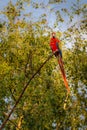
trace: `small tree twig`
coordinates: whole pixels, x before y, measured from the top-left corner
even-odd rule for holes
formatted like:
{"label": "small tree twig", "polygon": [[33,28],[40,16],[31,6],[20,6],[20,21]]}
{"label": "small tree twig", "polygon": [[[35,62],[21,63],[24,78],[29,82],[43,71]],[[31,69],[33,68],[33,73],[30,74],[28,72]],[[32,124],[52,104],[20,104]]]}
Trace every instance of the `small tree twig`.
{"label": "small tree twig", "polygon": [[[12,123],[18,130],[20,128],[16,125],[18,124],[16,124],[12,121],[9,119],[8,121]],[[9,116],[5,113],[4,111],[4,115],[7,116]]]}
{"label": "small tree twig", "polygon": [[39,73],[41,69],[46,63],[51,57],[52,59],[53,54],[53,52],[44,62],[38,69],[31,77],[27,83],[25,85],[20,95],[19,96],[19,97],[15,104],[10,112],[7,117],[2,124],[0,128],[0,130],[2,130],[5,126],[11,115],[15,109],[17,105],[22,97],[25,91],[32,80],[38,73],[38,71]]}
{"label": "small tree twig", "polygon": [[16,102],[16,98],[14,96],[10,87],[9,88],[10,92],[15,102]]}

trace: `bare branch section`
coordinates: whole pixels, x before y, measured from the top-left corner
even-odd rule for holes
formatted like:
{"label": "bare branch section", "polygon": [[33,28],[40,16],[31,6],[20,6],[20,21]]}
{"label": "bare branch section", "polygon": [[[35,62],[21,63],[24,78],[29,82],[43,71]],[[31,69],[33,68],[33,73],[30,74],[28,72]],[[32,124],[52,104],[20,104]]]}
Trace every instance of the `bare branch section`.
{"label": "bare branch section", "polygon": [[17,130],[21,129],[22,119],[23,121],[23,116],[24,115],[20,116],[18,123],[17,129],[15,130]]}
{"label": "bare branch section", "polygon": [[[16,124],[12,121],[9,119],[7,120],[11,123],[19,130],[19,127],[16,125],[18,124]],[[4,115],[7,116],[9,116],[5,113],[4,111]]]}
{"label": "bare branch section", "polygon": [[16,100],[15,96],[14,96],[12,91],[10,87],[9,88],[11,95],[15,102],[16,102]]}
{"label": "bare branch section", "polygon": [[[28,68],[30,69],[32,73],[30,74],[33,74],[33,70],[32,59],[32,51],[30,51],[30,52],[27,56],[27,63],[26,61],[24,72],[26,77],[28,77],[29,73],[29,70],[27,72],[27,68]],[[31,68],[29,68],[29,67],[30,67]]]}
{"label": "bare branch section", "polygon": [[53,54],[51,54],[44,62],[38,69],[31,77],[27,83],[25,85],[23,90],[15,104],[10,112],[7,117],[2,124],[0,128],[0,130],[2,130],[5,126],[11,115],[15,109],[17,105],[22,97],[25,91],[32,80],[38,73],[38,71],[39,73],[41,69],[47,62],[47,60],[48,62],[51,57],[52,59]]}

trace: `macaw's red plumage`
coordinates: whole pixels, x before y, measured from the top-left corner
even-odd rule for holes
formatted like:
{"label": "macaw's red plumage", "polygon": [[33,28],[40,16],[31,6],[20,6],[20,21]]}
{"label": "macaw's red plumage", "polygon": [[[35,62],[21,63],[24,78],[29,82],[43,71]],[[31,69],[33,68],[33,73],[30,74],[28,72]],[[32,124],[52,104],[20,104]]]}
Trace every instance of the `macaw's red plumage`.
{"label": "macaw's red plumage", "polygon": [[53,52],[57,51],[58,49],[59,44],[60,40],[57,38],[53,36],[50,40],[50,46]]}
{"label": "macaw's red plumage", "polygon": [[57,37],[56,39],[56,33],[53,32],[52,34],[52,38],[50,40],[50,46],[52,50],[52,51],[57,58],[58,58],[58,62],[60,67],[61,72],[64,82],[65,86],[69,95],[70,92],[70,89],[68,85],[67,78],[66,80],[66,75],[64,69],[62,58],[62,53],[59,46],[60,46],[59,43],[60,45],[60,41]]}

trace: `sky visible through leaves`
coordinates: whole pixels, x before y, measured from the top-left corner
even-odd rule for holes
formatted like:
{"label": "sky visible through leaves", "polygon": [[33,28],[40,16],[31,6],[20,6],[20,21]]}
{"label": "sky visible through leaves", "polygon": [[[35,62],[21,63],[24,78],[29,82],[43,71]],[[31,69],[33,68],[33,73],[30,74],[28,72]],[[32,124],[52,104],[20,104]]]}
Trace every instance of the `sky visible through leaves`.
{"label": "sky visible through leaves", "polygon": [[[14,130],[15,128],[14,122],[18,127],[20,123],[21,130],[28,130],[26,129],[35,130],[39,129],[43,130],[52,130],[52,125],[55,121],[59,130],[67,129],[78,130],[87,130],[87,42],[86,38],[87,36],[86,29],[87,23],[86,16],[87,9],[86,0],[58,0],[55,2],[57,0],[0,0],[0,48],[0,126],[5,119],[5,116],[13,121],[13,125],[10,121],[5,122],[2,128],[4,128],[7,130]],[[60,47],[63,53],[64,67],[71,92],[71,95],[67,99],[66,103],[66,96],[67,92],[62,78],[60,69],[56,57],[52,57],[45,65],[41,68],[47,57],[52,53],[49,44],[51,33],[52,31],[56,31],[56,35],[60,40]],[[38,74],[36,72],[40,66],[41,70]],[[7,117],[7,116],[10,111],[11,118]],[[35,74],[37,76],[34,78]],[[23,93],[20,95],[21,91]],[[23,118],[21,121],[21,117]]]}
{"label": "sky visible through leaves", "polygon": [[[50,25],[48,26],[53,27],[56,17],[55,15],[55,11],[60,10],[62,9],[60,8],[67,8],[69,11],[70,13],[71,9],[71,8],[75,2],[76,5],[76,0],[72,1],[74,0],[67,0],[67,3],[66,0],[64,1],[66,2],[60,3],[49,4],[47,3],[53,0],[31,0],[31,4],[25,4],[24,7],[25,10],[23,10],[23,13],[21,17],[22,18],[24,14],[26,14],[33,13],[31,19],[27,17],[26,19],[27,21],[29,20],[33,21],[37,21],[40,16],[44,13],[46,13],[47,17],[47,25]],[[69,26],[68,25],[69,23],[67,15],[62,14],[62,12],[60,13],[63,15],[64,21],[61,25],[59,22],[59,25],[57,29],[57,30],[61,31],[65,31]],[[10,0],[0,0],[0,10],[2,11],[8,3]],[[41,8],[33,8],[32,4],[33,2],[39,4],[39,6],[42,2]],[[87,3],[87,0],[81,0],[80,3],[79,7],[80,6],[82,6],[82,5]],[[70,27],[74,22],[75,20],[75,23],[78,19],[79,18],[75,17],[73,23],[71,23]],[[7,19],[2,15],[0,15],[0,19]],[[17,1],[18,0],[12,0],[12,2],[14,5]],[[50,9],[54,9],[53,10],[51,14]],[[80,17],[79,19],[82,17],[78,16]],[[43,9],[42,7],[43,5]]]}

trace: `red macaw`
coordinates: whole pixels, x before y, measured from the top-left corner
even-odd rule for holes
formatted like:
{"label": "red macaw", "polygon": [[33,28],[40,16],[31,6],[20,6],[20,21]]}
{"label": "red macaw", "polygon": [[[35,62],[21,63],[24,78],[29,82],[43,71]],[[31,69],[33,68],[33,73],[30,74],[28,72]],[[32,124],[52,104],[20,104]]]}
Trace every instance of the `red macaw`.
{"label": "red macaw", "polygon": [[70,93],[70,89],[68,85],[68,84],[65,73],[62,59],[62,53],[59,47],[60,41],[57,37],[56,39],[56,33],[54,32],[53,31],[52,36],[50,40],[50,46],[52,50],[52,51],[54,54],[58,59],[58,61],[62,75],[64,82],[65,85],[68,92],[69,93]]}

